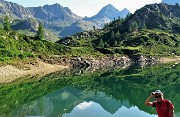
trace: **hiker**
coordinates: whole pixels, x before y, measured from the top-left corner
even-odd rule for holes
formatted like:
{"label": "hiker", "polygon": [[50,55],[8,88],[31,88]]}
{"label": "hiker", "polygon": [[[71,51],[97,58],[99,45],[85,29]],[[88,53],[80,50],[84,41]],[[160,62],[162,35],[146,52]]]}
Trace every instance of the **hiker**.
{"label": "hiker", "polygon": [[[171,101],[164,99],[163,94],[160,90],[156,90],[155,92],[152,92],[150,96],[146,99],[145,104],[149,106],[155,107],[158,115],[158,117],[175,117],[174,111],[174,107],[172,103],[171,102]],[[150,102],[150,99],[153,97],[157,98],[156,99],[156,101]]]}

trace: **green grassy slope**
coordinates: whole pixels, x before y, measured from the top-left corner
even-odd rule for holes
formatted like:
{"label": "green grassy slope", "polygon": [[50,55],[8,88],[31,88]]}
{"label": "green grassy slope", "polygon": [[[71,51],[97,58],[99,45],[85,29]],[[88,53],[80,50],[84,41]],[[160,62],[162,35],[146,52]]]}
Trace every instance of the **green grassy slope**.
{"label": "green grassy slope", "polygon": [[8,60],[16,58],[18,58],[22,59],[28,57],[46,56],[49,55],[63,55],[71,49],[66,47],[62,45],[61,45],[51,42],[44,40],[37,40],[36,37],[31,37],[24,35],[18,33],[14,31],[8,32],[2,29],[0,29],[0,59],[1,61]]}

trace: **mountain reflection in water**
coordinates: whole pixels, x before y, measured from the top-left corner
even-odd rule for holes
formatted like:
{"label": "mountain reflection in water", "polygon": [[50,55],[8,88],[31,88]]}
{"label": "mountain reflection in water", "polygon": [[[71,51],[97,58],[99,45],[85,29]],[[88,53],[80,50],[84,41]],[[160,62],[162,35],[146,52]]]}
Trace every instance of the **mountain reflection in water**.
{"label": "mountain reflection in water", "polygon": [[73,75],[70,73],[56,73],[48,75],[41,79],[37,80],[29,80],[22,82],[24,83],[19,82],[1,86],[0,89],[0,94],[5,94],[1,96],[0,109],[1,116],[15,116],[19,117],[24,116],[30,116],[65,117],[84,117],[82,116],[91,117],[131,117],[136,115],[138,117],[153,117],[157,116],[156,113],[155,108],[149,107],[144,105],[144,102],[151,92],[157,89],[161,89],[164,93],[164,97],[172,101],[175,107],[176,117],[178,117],[180,112],[180,97],[180,84],[180,65],[169,65],[163,64],[165,65],[154,65],[143,68],[135,65],[131,66],[126,69],[118,69],[104,70],[96,72],[90,73],[86,73],[77,75]]}
{"label": "mountain reflection in water", "polygon": [[151,115],[138,109],[138,107],[129,103],[128,99],[120,100],[115,99],[111,96],[107,96],[107,95],[101,92],[94,92],[78,89],[79,88],[67,87],[69,88],[64,88],[50,94],[42,97],[25,105],[24,105],[13,112],[13,115],[19,115],[18,113],[29,116],[35,115],[36,116],[50,116],[54,117],[58,115],[60,116],[60,115],[64,117],[81,117],[86,114],[86,117],[117,117],[121,115],[121,116],[126,117],[133,117],[131,116],[136,115],[139,117],[145,117],[143,116],[149,117],[147,116],[151,117],[154,115]]}

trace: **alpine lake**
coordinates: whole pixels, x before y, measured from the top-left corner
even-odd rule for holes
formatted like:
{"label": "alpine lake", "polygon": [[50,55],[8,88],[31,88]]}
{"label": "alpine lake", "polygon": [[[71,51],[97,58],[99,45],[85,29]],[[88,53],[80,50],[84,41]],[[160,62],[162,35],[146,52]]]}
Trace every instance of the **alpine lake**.
{"label": "alpine lake", "polygon": [[38,76],[23,78],[8,84],[0,84],[0,117],[157,117],[155,108],[146,106],[144,102],[149,95],[150,95],[152,91],[159,89],[164,93],[164,98],[170,100],[174,104],[175,108],[175,113],[176,117],[180,117],[180,64],[154,64],[143,66],[134,64],[126,67],[116,67],[106,69],[100,68],[95,70],[89,69],[69,69],[46,75],[42,77]]}

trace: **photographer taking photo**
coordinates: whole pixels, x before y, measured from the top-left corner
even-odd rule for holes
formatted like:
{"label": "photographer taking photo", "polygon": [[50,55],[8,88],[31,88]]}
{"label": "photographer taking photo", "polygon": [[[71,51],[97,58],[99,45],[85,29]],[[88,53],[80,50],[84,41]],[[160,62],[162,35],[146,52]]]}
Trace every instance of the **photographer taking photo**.
{"label": "photographer taking photo", "polygon": [[[171,101],[164,99],[163,94],[160,90],[156,90],[156,91],[151,93],[151,95],[146,99],[145,104],[149,106],[155,107],[158,115],[158,117],[175,117],[174,111],[174,107],[172,103],[171,102]],[[156,99],[155,101],[151,102],[150,103],[150,99],[153,97],[157,98]]]}

